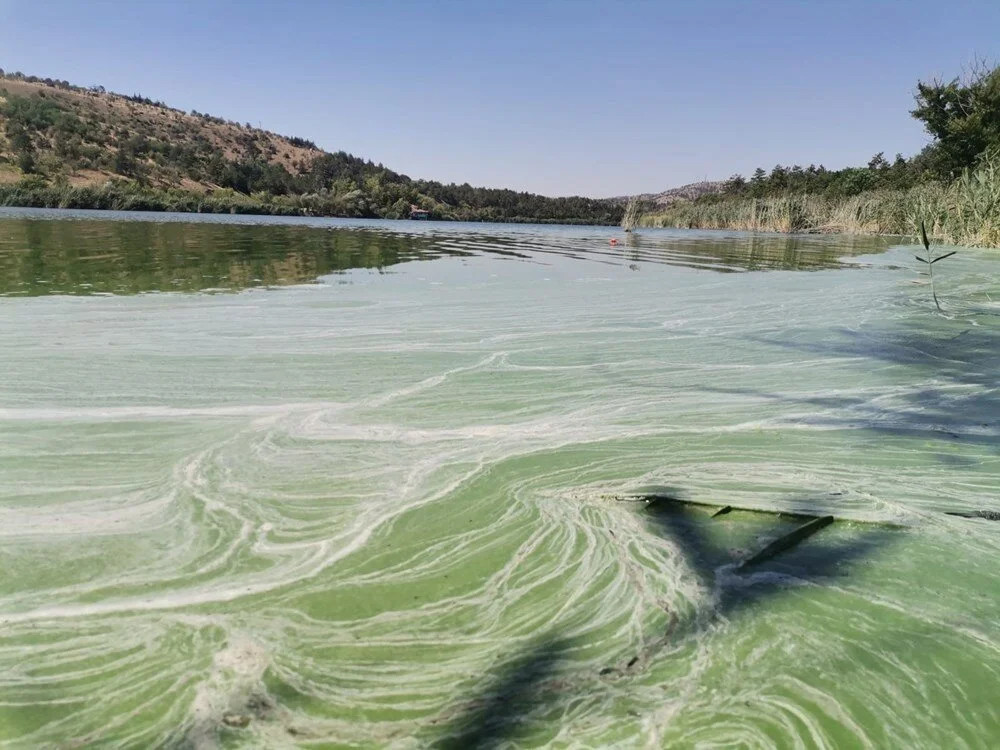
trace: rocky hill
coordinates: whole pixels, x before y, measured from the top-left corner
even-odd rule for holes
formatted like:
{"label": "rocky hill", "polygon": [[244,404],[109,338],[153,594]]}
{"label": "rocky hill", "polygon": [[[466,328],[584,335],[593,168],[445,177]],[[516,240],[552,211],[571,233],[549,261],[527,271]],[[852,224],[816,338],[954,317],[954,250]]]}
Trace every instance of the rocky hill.
{"label": "rocky hill", "polygon": [[726,184],[722,181],[701,181],[670,189],[657,193],[645,193],[632,196],[622,196],[611,199],[622,204],[634,196],[644,203],[658,208],[669,206],[680,200],[694,200],[705,195],[721,192]]}

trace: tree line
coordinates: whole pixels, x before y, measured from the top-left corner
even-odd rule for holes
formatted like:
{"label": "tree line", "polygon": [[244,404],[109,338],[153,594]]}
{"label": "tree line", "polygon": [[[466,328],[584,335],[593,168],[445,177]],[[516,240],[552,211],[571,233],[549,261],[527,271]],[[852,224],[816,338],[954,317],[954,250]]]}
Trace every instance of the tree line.
{"label": "tree line", "polygon": [[966,170],[975,169],[984,158],[1000,150],[1000,68],[979,64],[964,77],[943,81],[918,82],[915,97],[916,105],[910,115],[922,122],[933,141],[910,159],[898,153],[891,161],[882,153],[875,154],[865,166],[831,170],[821,165],[777,165],[769,171],[758,167],[749,178],[736,173],[727,180],[721,193],[698,199],[704,202],[718,201],[733,197],[764,198],[806,194],[818,194],[831,199],[841,199],[877,190],[909,190],[919,185],[936,182],[946,184],[955,180]]}
{"label": "tree line", "polygon": [[[104,191],[75,191],[68,187],[68,176],[86,170],[110,173],[143,189],[114,193],[133,196],[143,192],[152,203],[177,204],[176,196],[159,202],[151,194],[170,189],[174,192],[188,182],[199,183],[209,194],[222,189],[248,197],[243,206],[273,207],[278,213],[380,218],[408,218],[413,206],[429,212],[430,218],[487,221],[527,221],[617,224],[623,207],[612,201],[579,197],[553,198],[521,191],[477,187],[416,179],[340,150],[332,153],[321,151],[311,139],[284,137],[195,111],[188,115],[140,94],[123,96],[16,73],[5,77],[96,97],[114,97],[128,108],[128,114],[87,105],[86,100],[38,90],[28,96],[4,90],[0,80],[0,111],[8,146],[0,156],[31,178],[6,192],[6,202],[31,199],[35,203],[78,203]],[[131,104],[155,108],[153,115]]]}

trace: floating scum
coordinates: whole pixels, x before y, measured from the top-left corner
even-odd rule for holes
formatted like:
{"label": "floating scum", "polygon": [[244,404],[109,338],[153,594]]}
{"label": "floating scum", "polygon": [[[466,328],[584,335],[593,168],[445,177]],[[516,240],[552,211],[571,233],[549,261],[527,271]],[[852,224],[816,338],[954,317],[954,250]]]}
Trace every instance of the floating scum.
{"label": "floating scum", "polygon": [[654,230],[613,249],[611,228],[353,225],[323,220],[164,217],[168,224],[87,215],[66,221],[47,214],[0,220],[0,500],[0,747],[15,749],[71,745],[115,748],[366,747],[992,747],[1000,709],[984,686],[1000,683],[997,509],[1000,480],[998,257],[968,249],[948,261],[946,317],[929,308],[925,290],[911,284],[913,248],[867,238],[754,236]]}
{"label": "floating scum", "polygon": [[[444,734],[432,743],[439,748],[490,747],[531,737],[524,729],[531,715],[546,714],[545,704],[557,705],[564,694],[588,695],[591,701],[600,693],[618,694],[629,681],[637,681],[656,659],[689,637],[711,638],[719,622],[735,618],[741,610],[758,607],[783,594],[794,596],[795,587],[835,585],[858,564],[880,564],[877,554],[906,534],[909,525],[893,521],[839,518],[817,509],[834,498],[804,498],[789,509],[742,508],[688,499],[679,488],[651,487],[624,494],[600,494],[593,502],[610,502],[637,509],[648,528],[680,550],[690,574],[713,591],[703,607],[688,612],[684,620],[670,610],[665,623],[647,633],[641,650],[621,657],[596,672],[560,674],[560,661],[572,659],[573,641],[553,630],[529,645],[515,658],[506,662],[484,689],[435,721],[444,724]],[[944,511],[950,515],[1000,521],[1000,512],[976,511]],[[826,529],[826,538],[813,538]]]}

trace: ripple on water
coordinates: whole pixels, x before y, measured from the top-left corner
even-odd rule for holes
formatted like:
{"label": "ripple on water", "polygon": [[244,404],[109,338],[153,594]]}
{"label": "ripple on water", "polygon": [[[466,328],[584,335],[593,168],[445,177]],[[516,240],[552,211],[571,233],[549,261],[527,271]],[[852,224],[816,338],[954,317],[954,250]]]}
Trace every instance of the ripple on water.
{"label": "ripple on water", "polygon": [[[395,274],[344,273],[341,285],[227,296],[188,295],[6,301],[0,336],[10,375],[0,387],[0,742],[12,746],[196,747],[319,744],[462,747],[491,742],[591,746],[988,747],[1000,721],[988,690],[998,677],[995,525],[941,511],[996,505],[1000,411],[993,377],[1000,363],[984,277],[995,261],[971,256],[953,265],[945,294],[956,299],[953,317],[934,316],[900,266],[906,251],[891,251],[867,269],[843,269],[805,256],[852,252],[833,238],[804,241],[791,255],[824,273],[719,274],[691,267],[771,268],[767,248],[735,237],[699,244],[696,235],[656,235],[632,249],[638,273],[607,247],[603,230],[533,230],[439,236],[428,230],[386,241],[384,251],[403,261],[433,251],[434,263],[396,265]],[[777,560],[740,575],[733,564],[787,529],[789,522],[762,514],[655,513],[644,504],[614,499],[655,486],[696,502],[833,514],[845,518]],[[340,249],[349,254],[389,235],[351,230]],[[314,242],[284,227],[272,240]]]}

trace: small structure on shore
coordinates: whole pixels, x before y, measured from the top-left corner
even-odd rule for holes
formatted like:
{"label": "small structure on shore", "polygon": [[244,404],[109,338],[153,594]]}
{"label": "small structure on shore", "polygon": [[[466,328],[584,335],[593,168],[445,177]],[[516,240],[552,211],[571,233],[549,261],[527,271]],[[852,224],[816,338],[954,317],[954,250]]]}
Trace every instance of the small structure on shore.
{"label": "small structure on shore", "polygon": [[430,212],[414,204],[411,204],[410,209],[410,219],[419,220],[428,220]]}

